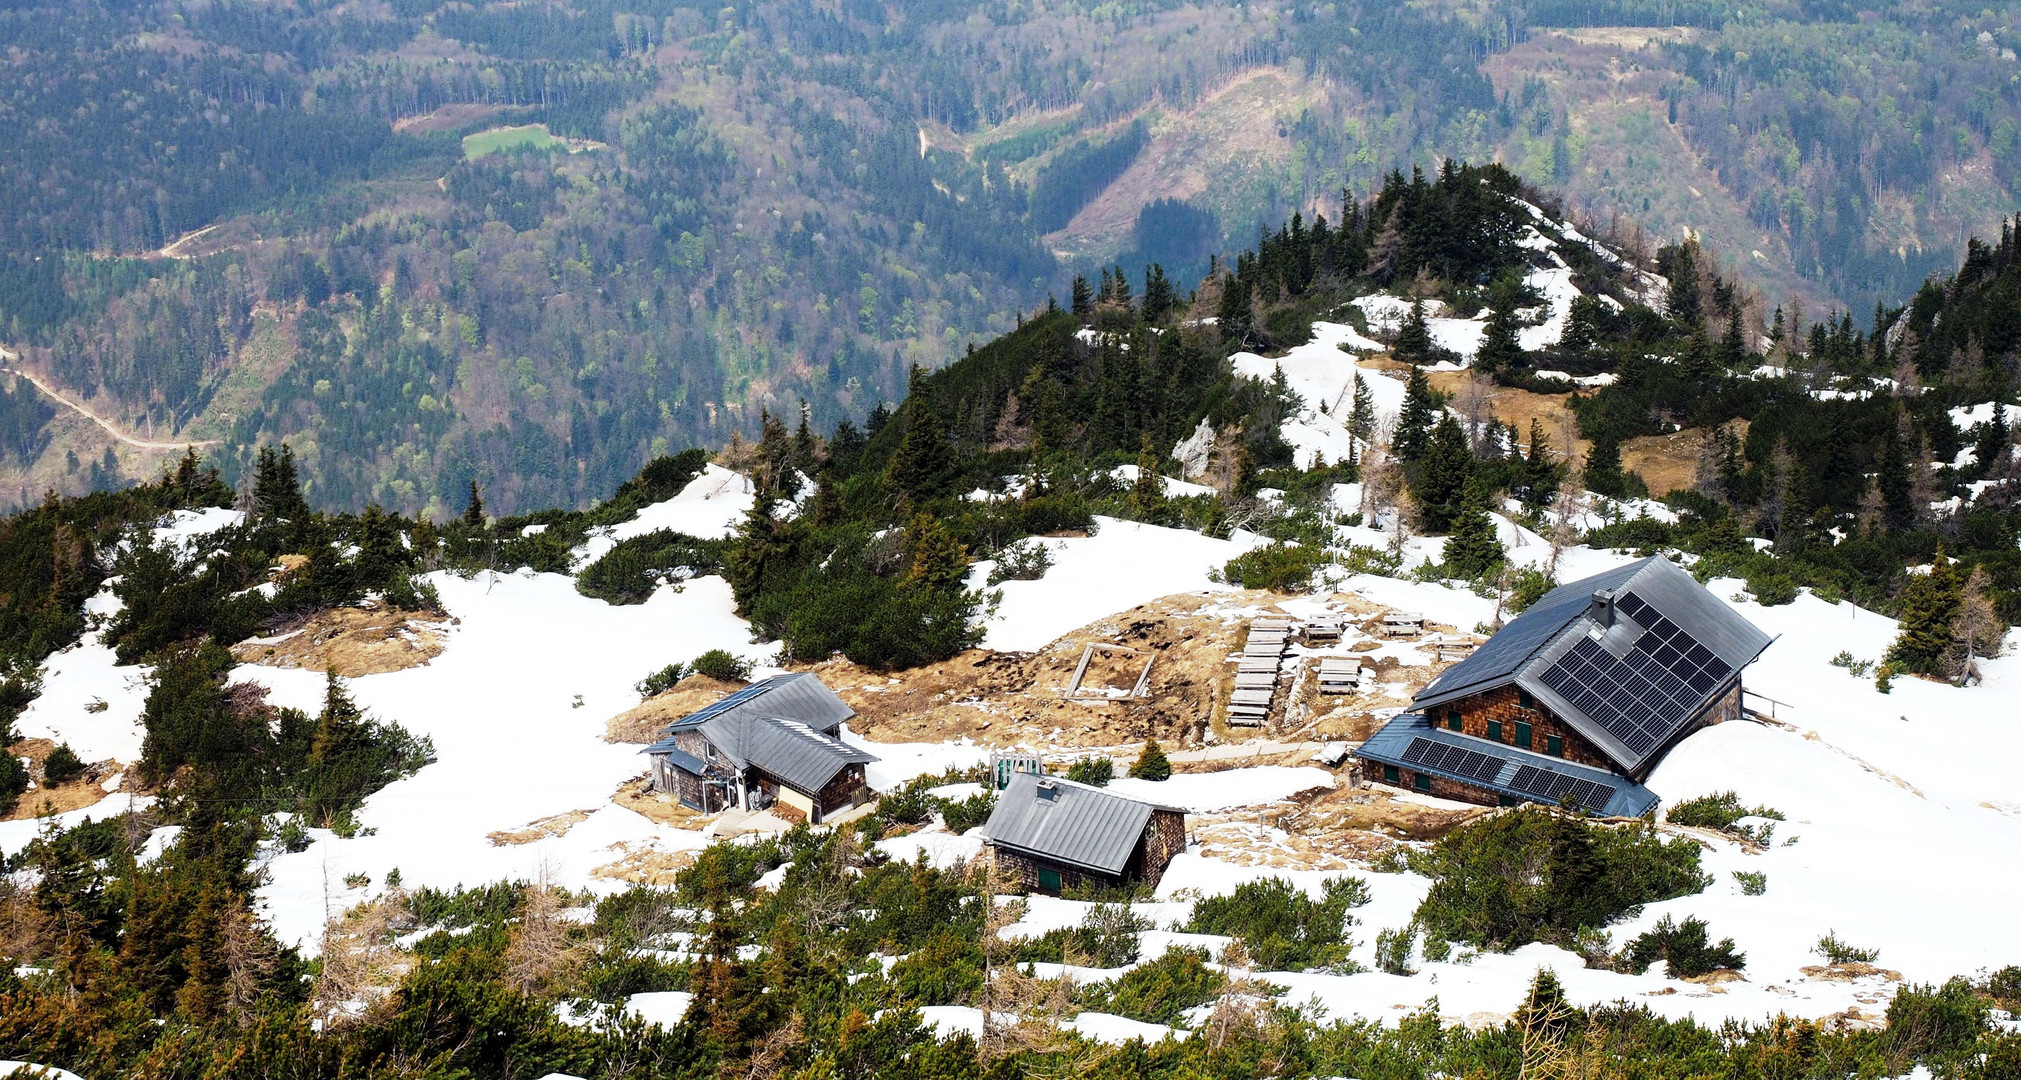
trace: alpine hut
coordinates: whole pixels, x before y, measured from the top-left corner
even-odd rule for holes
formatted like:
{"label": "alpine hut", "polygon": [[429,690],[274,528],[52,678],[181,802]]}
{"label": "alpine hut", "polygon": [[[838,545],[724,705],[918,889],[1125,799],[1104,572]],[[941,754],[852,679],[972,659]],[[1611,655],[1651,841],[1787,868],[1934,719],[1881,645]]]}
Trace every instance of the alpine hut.
{"label": "alpine hut", "polygon": [[805,672],[783,674],[755,682],[668,725],[660,739],[642,751],[651,758],[650,777],[655,790],[705,814],[732,808],[751,811],[764,810],[812,824],[833,824],[851,819],[874,799],[863,768],[879,759],[840,740],[841,725],[856,713],[814,675]]}
{"label": "alpine hut", "polygon": [[1669,750],[1695,729],[1741,715],[1741,673],[1773,640],[1664,557],[1651,557],[1556,588],[1414,696],[1412,708],[1383,727],[1356,752],[1374,780],[1441,797],[1491,805],[1536,802],[1575,805],[1605,816],[1639,816],[1658,800],[1642,783]]}
{"label": "alpine hut", "polygon": [[1157,884],[1171,858],[1186,847],[1185,812],[1179,808],[1133,799],[1059,777],[1012,773],[983,831],[998,873],[1029,891],[1057,894],[1064,889],[1090,885]]}

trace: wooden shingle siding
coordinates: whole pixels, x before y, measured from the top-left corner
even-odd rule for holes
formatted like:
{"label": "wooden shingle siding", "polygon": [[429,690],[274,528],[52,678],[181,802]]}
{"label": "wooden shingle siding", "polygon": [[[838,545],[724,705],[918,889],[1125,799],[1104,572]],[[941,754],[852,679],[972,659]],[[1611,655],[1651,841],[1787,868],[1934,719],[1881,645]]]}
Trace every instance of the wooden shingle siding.
{"label": "wooden shingle siding", "polygon": [[1519,722],[1529,724],[1532,730],[1531,751],[1545,753],[1547,734],[1563,738],[1564,760],[1610,771],[1617,770],[1615,764],[1572,728],[1535,701],[1530,709],[1520,707],[1520,689],[1512,684],[1443,704],[1432,710],[1431,720],[1437,727],[1446,728],[1448,714],[1457,710],[1462,716],[1462,733],[1482,739],[1490,739],[1489,721],[1498,722],[1500,731],[1499,743],[1518,747],[1515,725]]}

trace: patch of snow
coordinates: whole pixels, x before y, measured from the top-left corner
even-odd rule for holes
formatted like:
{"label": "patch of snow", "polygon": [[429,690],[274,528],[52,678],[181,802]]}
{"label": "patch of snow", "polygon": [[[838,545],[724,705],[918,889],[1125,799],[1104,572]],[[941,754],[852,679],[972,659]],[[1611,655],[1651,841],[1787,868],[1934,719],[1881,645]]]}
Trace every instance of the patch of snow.
{"label": "patch of snow", "polygon": [[648,1023],[665,1027],[672,1027],[680,1023],[693,1002],[694,994],[682,991],[639,992],[628,997],[624,1004],[624,1012]]}
{"label": "patch of snow", "polygon": [[1095,620],[1167,595],[1228,588],[1210,581],[1206,575],[1238,555],[1266,543],[1263,537],[1240,531],[1223,541],[1199,533],[1097,516],[1097,533],[1090,537],[1045,538],[1053,559],[1053,569],[1038,581],[1007,581],[999,585],[1003,598],[987,624],[983,647],[1007,651],[1029,651],[1039,649],[1063,634]]}
{"label": "patch of snow", "polygon": [[614,526],[609,534],[612,539],[620,541],[662,529],[706,539],[728,538],[754,505],[754,492],[750,478],[711,463],[673,498],[645,507],[630,521]]}
{"label": "patch of snow", "polygon": [[[1167,497],[1183,497],[1215,494],[1215,489],[1209,486],[1169,477],[1161,477],[1163,494]],[[1126,485],[1134,485],[1138,478],[1138,466],[1134,464],[1125,464],[1116,467],[1112,472],[1113,477]]]}

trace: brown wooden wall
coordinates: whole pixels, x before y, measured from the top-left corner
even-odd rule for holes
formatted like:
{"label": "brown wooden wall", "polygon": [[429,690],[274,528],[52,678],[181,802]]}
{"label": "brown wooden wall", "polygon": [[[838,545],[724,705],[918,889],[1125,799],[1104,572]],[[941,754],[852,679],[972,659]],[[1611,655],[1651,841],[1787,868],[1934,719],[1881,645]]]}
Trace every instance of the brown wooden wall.
{"label": "brown wooden wall", "polygon": [[815,798],[824,818],[828,815],[842,813],[872,797],[865,778],[863,764],[851,763],[835,776]]}
{"label": "brown wooden wall", "polygon": [[1534,701],[1531,709],[1521,708],[1519,688],[1511,684],[1436,707],[1428,718],[1436,727],[1446,728],[1448,711],[1458,710],[1462,713],[1463,734],[1487,740],[1489,720],[1500,720],[1502,728],[1500,743],[1517,747],[1515,725],[1519,721],[1530,723],[1533,731],[1530,749],[1539,754],[1545,753],[1546,736],[1554,734],[1563,738],[1565,760],[1611,771],[1616,769],[1614,763],[1561,719],[1551,714],[1540,701]]}

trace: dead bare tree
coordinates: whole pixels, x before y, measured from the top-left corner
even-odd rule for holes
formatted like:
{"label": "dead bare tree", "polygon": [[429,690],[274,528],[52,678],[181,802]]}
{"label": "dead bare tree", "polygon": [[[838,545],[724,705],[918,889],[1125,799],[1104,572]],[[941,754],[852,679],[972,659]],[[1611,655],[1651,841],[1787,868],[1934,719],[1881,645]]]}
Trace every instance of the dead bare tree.
{"label": "dead bare tree", "polygon": [[1990,579],[1983,567],[1974,567],[1965,583],[1958,612],[1954,617],[1952,627],[1954,639],[1964,650],[1957,681],[1960,686],[1970,685],[1980,678],[1975,660],[1981,655],[1997,656],[2005,629],[1989,595]]}
{"label": "dead bare tree", "polygon": [[536,881],[528,887],[518,912],[518,923],[511,931],[504,957],[505,982],[524,993],[536,994],[566,979],[581,962],[583,949],[574,939],[573,924],[561,914],[566,905],[564,895],[552,885],[548,870],[543,867]]}

